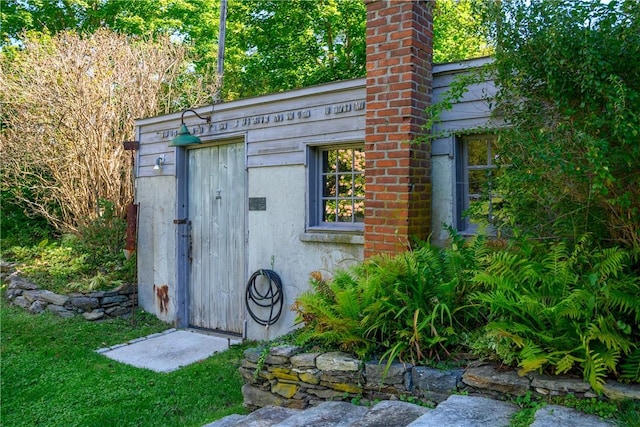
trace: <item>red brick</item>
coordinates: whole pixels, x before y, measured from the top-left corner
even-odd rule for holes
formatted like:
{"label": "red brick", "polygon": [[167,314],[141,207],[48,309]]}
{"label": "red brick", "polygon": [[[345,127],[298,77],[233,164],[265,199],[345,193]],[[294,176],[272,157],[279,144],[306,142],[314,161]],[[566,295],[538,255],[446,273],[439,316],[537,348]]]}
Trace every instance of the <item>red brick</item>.
{"label": "red brick", "polygon": [[379,168],[383,168],[394,167],[398,166],[398,161],[393,159],[387,159],[383,160],[377,160],[375,166],[375,167]]}
{"label": "red brick", "polygon": [[[410,233],[426,239],[429,231],[430,211],[430,182],[429,145],[410,145],[409,141],[416,139],[423,133],[422,124],[426,122],[424,111],[430,102],[432,76],[430,60],[432,31],[431,3],[423,2],[386,0],[377,2],[367,1],[367,99],[365,148],[367,155],[365,177],[366,184],[365,257],[378,251],[393,253],[405,249],[410,240]],[[415,184],[411,192],[409,181]]]}
{"label": "red brick", "polygon": [[391,200],[396,200],[398,199],[398,195],[396,194],[384,192],[379,192],[374,194],[374,200],[386,200],[384,201]]}

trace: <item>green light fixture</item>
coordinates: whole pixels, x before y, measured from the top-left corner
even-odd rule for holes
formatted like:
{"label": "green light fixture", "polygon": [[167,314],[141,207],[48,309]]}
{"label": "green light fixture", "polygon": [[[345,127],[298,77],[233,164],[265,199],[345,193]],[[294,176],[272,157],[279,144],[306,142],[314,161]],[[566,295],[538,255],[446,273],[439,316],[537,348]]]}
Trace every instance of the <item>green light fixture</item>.
{"label": "green light fixture", "polygon": [[211,116],[205,117],[200,116],[196,111],[189,109],[183,111],[181,117],[181,125],[179,129],[178,133],[170,142],[169,146],[184,146],[196,144],[200,144],[202,142],[200,138],[196,136],[191,134],[188,129],[184,122],[184,117],[185,113],[190,112],[194,113],[197,117],[209,123],[211,122]]}

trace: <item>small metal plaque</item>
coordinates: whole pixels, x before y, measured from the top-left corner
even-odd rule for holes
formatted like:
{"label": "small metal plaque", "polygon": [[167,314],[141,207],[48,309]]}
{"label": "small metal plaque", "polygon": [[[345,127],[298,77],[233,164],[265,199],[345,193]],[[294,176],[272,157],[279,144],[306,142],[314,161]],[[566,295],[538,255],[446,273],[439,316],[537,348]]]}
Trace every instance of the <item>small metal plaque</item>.
{"label": "small metal plaque", "polygon": [[266,211],[266,197],[256,197],[254,198],[249,198],[249,211]]}
{"label": "small metal plaque", "polygon": [[130,151],[135,151],[139,149],[139,142],[137,141],[125,141],[123,142],[124,148],[125,150]]}

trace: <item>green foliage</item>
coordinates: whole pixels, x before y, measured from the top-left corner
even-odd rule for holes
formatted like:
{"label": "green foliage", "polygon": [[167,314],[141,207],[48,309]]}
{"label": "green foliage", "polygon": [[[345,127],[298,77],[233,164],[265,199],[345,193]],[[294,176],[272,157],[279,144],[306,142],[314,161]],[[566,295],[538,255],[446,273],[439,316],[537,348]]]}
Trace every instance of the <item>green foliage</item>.
{"label": "green foliage", "polygon": [[626,406],[626,402],[616,402],[606,401],[596,398],[577,398],[574,394],[569,394],[562,397],[558,397],[551,400],[552,403],[573,408],[587,414],[596,415],[603,418],[612,418],[616,416],[621,408]]}
{"label": "green foliage", "polygon": [[274,92],[337,80],[365,76],[365,34],[366,12],[365,4],[359,0],[330,0],[316,1],[294,0],[287,1],[251,0],[231,1],[228,10],[228,31],[225,78],[223,92],[226,98],[234,98]]}
{"label": "green foliage", "polygon": [[527,391],[525,395],[516,397],[513,402],[521,408],[518,412],[514,413],[511,418],[510,427],[528,427],[533,423],[536,411],[544,406],[544,403],[534,397],[530,391]]}
{"label": "green foliage", "polygon": [[86,225],[79,230],[79,236],[78,247],[79,251],[87,255],[91,268],[105,272],[121,266],[124,261],[124,256],[122,251],[124,247],[126,228],[126,221],[118,216],[115,210],[115,205],[111,201],[105,200],[100,200],[98,204],[100,212],[97,218]]}
{"label": "green foliage", "polygon": [[22,273],[41,287],[54,291],[63,291],[69,283],[87,275],[90,269],[87,263],[87,256],[76,251],[74,247],[66,243],[52,242],[45,240],[34,246],[22,246],[12,247],[4,253],[9,260],[17,262]]}
{"label": "green foliage", "polygon": [[12,246],[29,246],[37,243],[45,239],[53,238],[54,230],[42,216],[31,216],[26,213],[27,209],[17,200],[13,197],[13,193],[10,189],[4,190],[0,190],[0,253],[4,253]]}
{"label": "green foliage", "polygon": [[[450,136],[450,131],[438,131],[437,126],[441,119],[443,113],[452,109],[455,103],[459,102],[467,91],[470,85],[484,81],[489,80],[488,69],[484,68],[476,69],[456,76],[451,80],[446,91],[441,94],[439,101],[430,105],[426,109],[427,122],[422,126],[426,132],[424,138],[431,140]],[[468,132],[483,133],[487,133],[496,132],[493,129],[477,128]]]}
{"label": "green foliage", "polygon": [[[282,1],[260,0],[229,0],[227,8],[227,30],[222,98],[228,100],[338,80],[365,76],[366,46],[366,4],[361,0],[325,0],[319,1],[297,0]],[[183,75],[186,81],[179,84],[187,90],[192,78],[216,81],[215,68],[210,65],[217,63],[220,0],[115,0],[93,1],[77,0],[67,1],[45,0],[27,3],[15,0],[5,0],[2,9],[2,44],[6,52],[16,49],[12,42],[20,39],[23,30],[44,31],[51,35],[69,29],[86,35],[103,28],[137,37],[169,35],[190,49],[190,60],[196,67]],[[482,31],[482,22],[477,17],[475,0],[442,0],[437,2],[434,11],[434,59],[438,62],[448,62],[488,54],[490,48]],[[178,99],[178,105],[187,105],[190,98],[186,90],[182,99]]]}
{"label": "green foliage", "polygon": [[405,395],[406,394],[401,394],[400,393],[399,398],[400,401],[409,403],[420,406],[426,407],[431,409],[435,409],[435,404],[432,402],[423,400],[418,397],[414,395],[409,394]]}
{"label": "green foliage", "polygon": [[37,244],[30,246],[15,246],[7,249],[3,254],[8,260],[16,261],[23,273],[41,287],[57,292],[107,290],[123,284],[136,282],[136,260],[135,256],[127,260],[122,252],[126,223],[114,213],[114,205],[107,201],[100,201],[102,209],[98,218],[82,228],[80,235],[67,235],[56,241],[43,240]]}
{"label": "green foliage", "polygon": [[597,240],[613,240],[617,245],[640,248],[640,190],[637,173],[640,167],[640,63],[640,2],[628,0],[602,2],[597,0],[565,1],[516,0],[507,2],[487,2],[493,30],[491,37],[498,43],[493,65],[499,90],[494,113],[509,125],[501,130],[500,160],[504,170],[498,181],[499,190],[505,201],[504,212],[509,214],[509,225],[514,224],[534,235],[574,238],[586,232],[592,233]]}
{"label": "green foliage", "polygon": [[113,319],[97,322],[88,322],[82,318],[63,319],[48,312],[35,316],[18,308],[3,303],[0,308],[2,369],[0,380],[2,392],[1,416],[3,425],[18,426],[103,426],[108,425],[131,426],[201,426],[232,413],[247,413],[242,406],[241,379],[238,370],[244,347],[234,346],[205,360],[182,368],[171,373],[159,373],[119,363],[95,352],[99,348],[109,347],[165,330],[169,327],[150,314],[137,312],[133,320]]}
{"label": "green foliage", "polygon": [[457,61],[489,55],[493,53],[493,49],[483,32],[483,23],[477,12],[476,0],[439,0],[435,2],[433,32],[433,63],[444,63]]}
{"label": "green foliage", "polygon": [[481,357],[490,358],[508,366],[519,366],[522,374],[535,371],[553,374],[580,374],[597,391],[601,391],[606,379],[615,377],[618,381],[639,382],[640,340],[640,278],[632,269],[632,255],[621,248],[599,248],[588,235],[576,242],[552,241],[540,242],[522,238],[505,245],[479,237],[467,242],[452,232],[450,245],[444,249],[425,245],[400,255],[374,257],[346,271],[340,271],[328,282],[317,273],[312,275],[312,290],[301,295],[292,307],[299,323],[303,323],[295,338],[298,344],[319,343],[325,346],[352,352],[363,358],[378,357],[388,365],[396,359],[423,364],[450,357],[452,352],[468,348]]}
{"label": "green foliage", "polygon": [[640,338],[638,326],[640,319],[640,278],[630,270],[630,255],[619,248],[600,249],[595,247],[587,237],[574,244],[559,242],[548,245],[522,240],[508,250],[489,255],[486,270],[477,274],[472,280],[486,288],[475,292],[473,299],[480,304],[486,304],[490,312],[489,322],[485,328],[486,341],[501,344],[494,348],[488,347],[504,362],[516,361],[522,373],[545,370],[557,374],[580,371],[596,391],[600,391],[608,375],[616,375],[621,360],[630,360]]}
{"label": "green foliage", "polygon": [[471,330],[484,322],[484,314],[482,308],[467,301],[468,297],[475,289],[471,278],[474,270],[478,269],[482,259],[489,251],[482,236],[467,244],[458,236],[452,234],[451,248],[443,249],[425,244],[414,250],[394,257],[386,256],[374,257],[347,271],[338,271],[331,281],[324,281],[317,273],[311,280],[312,290],[301,295],[294,304],[298,322],[304,325],[298,337],[299,342],[317,340],[366,357],[377,351],[388,364],[397,358],[414,362],[440,358],[464,345],[462,332]]}
{"label": "green foliage", "polygon": [[632,427],[636,426],[640,417],[640,401],[636,400],[624,400],[620,402],[619,401],[617,410],[615,414],[615,425],[622,427]]}

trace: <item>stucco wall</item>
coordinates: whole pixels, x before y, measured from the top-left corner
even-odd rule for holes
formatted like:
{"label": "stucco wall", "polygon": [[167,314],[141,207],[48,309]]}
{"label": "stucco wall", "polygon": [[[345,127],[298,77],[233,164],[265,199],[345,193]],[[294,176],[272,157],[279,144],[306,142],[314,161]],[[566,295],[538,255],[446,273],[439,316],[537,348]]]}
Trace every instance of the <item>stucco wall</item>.
{"label": "stucco wall", "polygon": [[445,225],[450,225],[455,223],[454,218],[454,180],[455,182],[453,163],[453,158],[447,155],[439,155],[437,156],[432,156],[432,198],[433,202],[432,209],[432,230],[431,241],[436,244],[443,244],[448,237],[448,233],[445,228]]}
{"label": "stucco wall", "polygon": [[137,179],[136,196],[136,201],[139,205],[138,224],[138,241],[142,243],[138,245],[137,259],[138,269],[139,304],[144,310],[156,314],[161,320],[172,323],[176,314],[175,260],[176,256],[175,229],[173,222],[175,211],[176,180],[174,176],[158,176]]}
{"label": "stucco wall", "polygon": [[363,259],[363,244],[341,244],[313,241],[325,239],[331,241],[333,236],[325,234],[318,234],[311,236],[305,234],[305,209],[307,196],[306,183],[306,168],[302,165],[250,168],[248,177],[249,197],[266,197],[266,210],[248,212],[248,223],[249,233],[248,256],[249,275],[259,269],[273,269],[282,279],[285,302],[281,317],[277,323],[267,328],[256,323],[251,317],[247,316],[247,338],[260,340],[273,338],[292,330],[295,315],[289,308],[299,294],[309,288],[309,273],[319,271],[326,277],[337,268],[347,266],[351,263]]}

